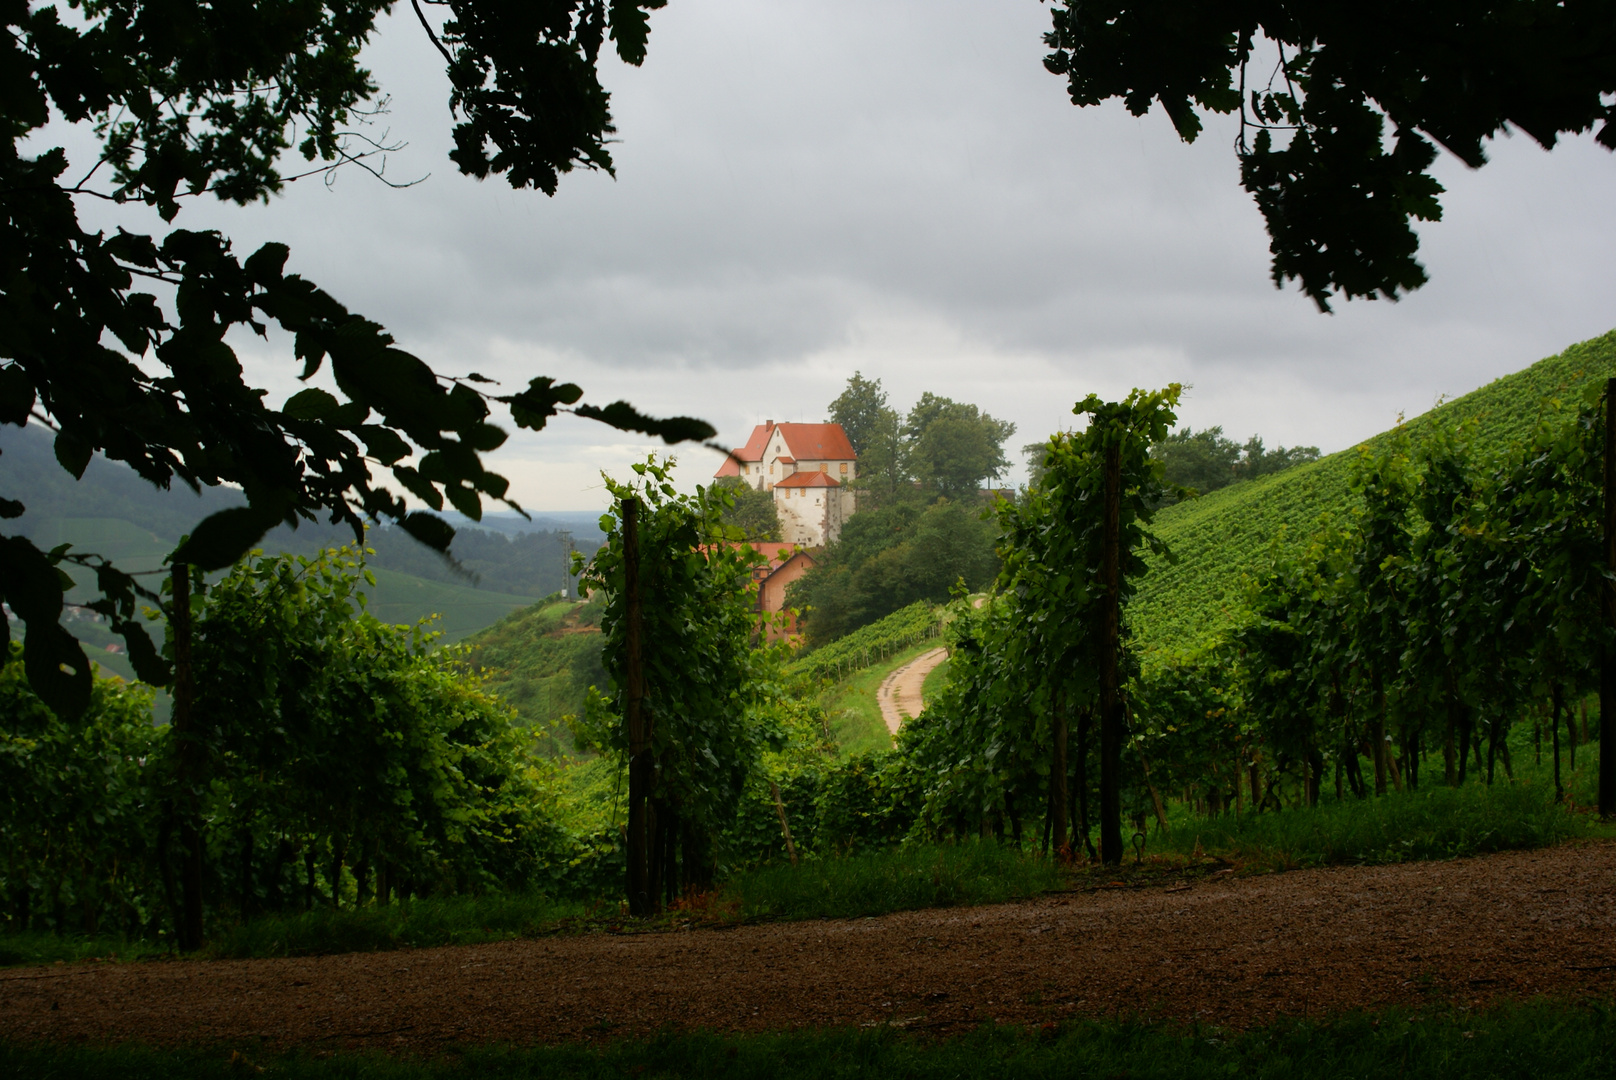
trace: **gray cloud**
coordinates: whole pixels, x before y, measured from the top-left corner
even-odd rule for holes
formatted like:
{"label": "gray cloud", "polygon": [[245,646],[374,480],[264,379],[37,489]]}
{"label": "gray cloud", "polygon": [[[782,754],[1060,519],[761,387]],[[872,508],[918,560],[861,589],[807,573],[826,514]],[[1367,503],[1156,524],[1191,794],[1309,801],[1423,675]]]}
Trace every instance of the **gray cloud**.
{"label": "gray cloud", "polygon": [[[703,414],[738,441],[757,419],[817,418],[853,369],[882,378],[900,405],[927,389],[972,401],[1019,424],[1021,442],[1068,424],[1076,398],[1176,380],[1194,384],[1183,419],[1335,450],[1414,412],[1616,325],[1616,200],[1609,199],[1612,157],[1583,138],[1547,155],[1523,137],[1499,141],[1483,171],[1444,161],[1446,220],[1421,229],[1432,284],[1401,303],[1353,303],[1324,318],[1297,291],[1272,288],[1260,215],[1238,187],[1231,122],[1213,117],[1198,144],[1183,146],[1159,111],[1134,119],[1117,105],[1078,111],[1041,66],[1045,5],[974,0],[865,4],[828,0],[757,3],[680,0],[655,15],[648,64],[608,70],[619,130],[618,177],[571,175],[555,199],[458,177],[443,155],[448,143],[447,87],[431,47],[407,18],[392,19],[370,54],[395,109],[385,123],[411,146],[389,160],[388,176],[431,178],[401,192],[349,172],[329,190],[308,179],[266,209],[195,208],[179,224],[222,226],[245,248],[272,237],[293,244],[293,264],[438,364],[516,381],[542,371],[572,377],[602,401],[625,396],[648,410]],[[567,423],[541,437],[517,437],[499,456],[526,502],[556,510],[595,504],[594,468],[623,466],[639,445],[589,425]],[[250,371],[288,387],[289,358],[255,347]]]}

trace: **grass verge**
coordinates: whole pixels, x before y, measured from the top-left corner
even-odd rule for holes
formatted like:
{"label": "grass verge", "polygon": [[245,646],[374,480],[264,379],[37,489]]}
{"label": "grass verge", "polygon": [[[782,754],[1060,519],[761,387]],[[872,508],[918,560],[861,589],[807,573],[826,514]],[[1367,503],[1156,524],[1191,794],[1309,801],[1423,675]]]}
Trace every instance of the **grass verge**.
{"label": "grass verge", "polygon": [[724,885],[724,895],[743,916],[793,919],[865,917],[912,909],[994,903],[1030,896],[1060,886],[1063,871],[1051,861],[995,843],[971,841],[959,844],[912,844],[877,852],[808,860],[797,866],[767,866],[739,874]]}
{"label": "grass verge", "polygon": [[882,664],[861,670],[825,692],[822,702],[831,719],[832,734],[842,754],[848,756],[863,752],[891,749],[892,738],[881,715],[877,695],[880,685],[891,672],[939,645],[935,640],[920,643],[893,656]]}
{"label": "grass verge", "polygon": [[943,691],[947,683],[950,660],[946,659],[928,673],[922,683],[922,699],[927,702],[934,701]]}
{"label": "grass verge", "polygon": [[1237,863],[1273,869],[1323,865],[1380,864],[1470,856],[1502,851],[1545,847],[1577,838],[1616,837],[1616,828],[1600,824],[1593,812],[1573,810],[1555,799],[1552,783],[1538,775],[1506,783],[1501,779],[1490,787],[1473,782],[1459,788],[1433,785],[1416,792],[1392,793],[1375,798],[1330,800],[1315,808],[1217,817],[1178,816],[1166,838],[1153,833],[1147,850],[1188,855],[1198,849]]}
{"label": "grass verge", "polygon": [[955,1037],[929,1041],[889,1029],[807,1031],[756,1035],[676,1034],[590,1046],[458,1048],[431,1058],[392,1058],[371,1052],[263,1054],[252,1048],[158,1049],[136,1045],[115,1047],[53,1046],[0,1042],[0,1073],[17,1077],[146,1080],[243,1076],[363,1080],[450,1080],[461,1077],[584,1080],[628,1078],[747,1080],[849,1080],[898,1077],[914,1080],[1017,1077],[1151,1080],[1192,1077],[1306,1078],[1317,1080],[1396,1076],[1402,1080],[1486,1080],[1492,1078],[1591,1080],[1616,1075],[1616,1016],[1608,1002],[1535,1001],[1500,1005],[1478,1012],[1455,1010],[1352,1015],[1319,1021],[1288,1021],[1243,1032],[1121,1019],[1067,1022],[1028,1029],[988,1026]]}
{"label": "grass verge", "polygon": [[577,922],[590,921],[597,912],[590,904],[554,900],[540,895],[513,893],[412,900],[355,910],[322,909],[298,914],[263,916],[223,931],[209,944],[209,954],[219,958],[271,957],[372,951],[473,943],[537,936]]}

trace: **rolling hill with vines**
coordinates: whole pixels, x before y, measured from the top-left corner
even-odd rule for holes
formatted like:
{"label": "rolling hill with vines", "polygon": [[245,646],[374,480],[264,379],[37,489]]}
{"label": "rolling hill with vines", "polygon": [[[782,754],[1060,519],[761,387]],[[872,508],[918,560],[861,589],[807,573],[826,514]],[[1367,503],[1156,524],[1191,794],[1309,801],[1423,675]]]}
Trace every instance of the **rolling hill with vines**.
{"label": "rolling hill with vines", "polygon": [[[1175,561],[1155,560],[1128,608],[1127,619],[1138,643],[1147,652],[1186,653],[1203,646],[1242,617],[1244,580],[1267,564],[1271,552],[1299,553],[1325,514],[1345,515],[1355,507],[1349,483],[1353,463],[1363,447],[1371,447],[1392,433],[1383,432],[1354,447],[1262,479],[1239,483],[1164,509],[1156,516],[1155,532],[1172,550]],[[1500,379],[1404,423],[1404,430],[1416,441],[1438,422],[1453,424],[1475,421],[1475,440],[1484,449],[1502,450],[1529,435],[1546,402],[1575,396],[1591,382],[1616,376],[1616,331],[1611,331]]]}

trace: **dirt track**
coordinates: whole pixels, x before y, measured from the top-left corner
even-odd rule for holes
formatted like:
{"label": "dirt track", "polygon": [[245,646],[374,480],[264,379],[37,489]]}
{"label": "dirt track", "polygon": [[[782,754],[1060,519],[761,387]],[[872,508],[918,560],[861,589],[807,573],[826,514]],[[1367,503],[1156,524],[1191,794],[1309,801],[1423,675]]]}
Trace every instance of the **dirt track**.
{"label": "dirt track", "polygon": [[824,921],[652,934],[575,936],[477,946],[289,960],[92,965],[0,971],[0,1037],[429,1049],[468,1041],[559,1041],[654,1031],[666,1025],[729,1030],[882,1023],[943,1032],[989,1020],[1024,1023],[1121,1012],[1249,1025],[1277,1017],[1438,1000],[1467,1004],[1540,993],[1616,993],[1616,843],[1458,861],[1205,880],[1187,888],[1101,889],[994,907],[924,911],[856,921]]}
{"label": "dirt track", "polygon": [[888,675],[878,689],[878,702],[884,720],[891,734],[895,737],[903,720],[917,715],[924,709],[923,684],[926,676],[948,658],[947,649],[939,647],[922,654]]}

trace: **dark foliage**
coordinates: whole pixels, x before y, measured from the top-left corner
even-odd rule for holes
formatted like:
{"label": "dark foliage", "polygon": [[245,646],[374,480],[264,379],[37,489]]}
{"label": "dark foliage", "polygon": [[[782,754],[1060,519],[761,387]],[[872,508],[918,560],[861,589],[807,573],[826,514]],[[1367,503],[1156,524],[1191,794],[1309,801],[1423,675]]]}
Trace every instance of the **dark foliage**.
{"label": "dark foliage", "polygon": [[1440,145],[1473,169],[1486,163],[1485,142],[1512,127],[1550,149],[1562,135],[1595,130],[1598,143],[1616,150],[1611,93],[1616,90],[1616,3],[1611,0],[1439,0],[1340,4],[1301,0],[1264,4],[1108,0],[1055,7],[1045,67],[1066,79],[1071,102],[1081,107],[1120,97],[1135,116],[1159,102],[1184,140],[1193,142],[1203,126],[1198,110],[1240,114],[1239,156],[1242,182],[1267,219],[1275,285],[1294,279],[1324,312],[1331,296],[1395,298],[1427,281],[1411,222],[1439,220],[1443,188],[1430,173]]}
{"label": "dark foliage", "polygon": [[[454,530],[434,513],[414,512],[379,479],[386,476],[436,512],[447,504],[476,521],[485,497],[504,501],[508,482],[481,462],[507,438],[490,420],[492,405],[505,405],[517,426],[540,430],[561,409],[674,442],[711,437],[700,421],[648,419],[626,403],[578,405],[581,389],[540,376],[518,392],[494,395],[476,372],[447,378],[397,346],[390,334],[287,268],[290,251],[272,242],[242,260],[219,233],[176,230],[163,237],[84,231],[75,199],[147,204],[172,223],[184,199],[208,194],[240,204],[267,199],[290,179],[281,158],[293,149],[314,172],[363,159],[376,144],[350,133],[380,91],[357,58],[385,4],[372,0],[324,0],[295,6],[123,0],[78,7],[66,22],[57,7],[4,0],[6,82],[0,108],[9,139],[0,164],[0,423],[40,422],[53,429],[58,463],[77,479],[98,450],[159,488],[239,486],[247,504],[218,509],[193,527],[173,558],[211,570],[229,566],[275,525],[326,520],[360,534],[364,518],[391,520],[429,547],[447,548]],[[554,191],[557,175],[576,167],[611,169],[604,145],[612,130],[595,63],[608,31],[626,63],[643,60],[651,0],[637,2],[453,0],[438,46],[450,67],[457,165],[474,176],[503,173],[514,186]],[[123,636],[140,677],[160,686],[170,673],[136,616],[139,604],[160,599],[100,557],[63,550],[41,551],[22,536],[0,536],[0,593],[26,624],[30,683],[59,713],[76,716],[90,703],[90,666],[77,642],[57,625],[63,607],[63,562],[93,568],[101,597],[93,605]],[[227,337],[238,326],[265,335],[271,322],[292,335],[305,381],[327,368],[341,396],[311,385],[276,407],[248,384]],[[100,160],[74,183],[64,150],[24,148],[51,119],[95,128]],[[0,518],[18,518],[26,507],[0,498]]]}

